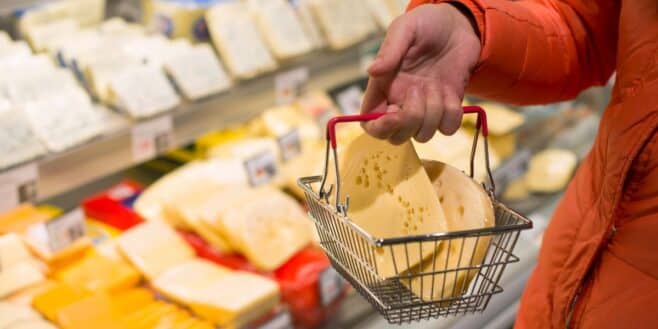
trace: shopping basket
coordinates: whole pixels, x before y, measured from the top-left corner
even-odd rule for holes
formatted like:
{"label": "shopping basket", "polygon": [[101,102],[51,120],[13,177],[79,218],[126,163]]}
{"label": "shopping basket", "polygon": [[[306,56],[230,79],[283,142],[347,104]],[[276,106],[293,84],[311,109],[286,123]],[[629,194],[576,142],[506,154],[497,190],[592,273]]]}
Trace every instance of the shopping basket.
{"label": "shopping basket", "polygon": [[[506,265],[520,260],[512,253],[521,231],[533,227],[530,220],[506,207],[495,199],[494,186],[489,163],[486,114],[482,108],[475,106],[466,106],[463,113],[477,113],[476,132],[472,146],[470,162],[470,177],[473,178],[475,155],[479,133],[483,134],[486,168],[491,185],[485,186],[494,207],[495,224],[488,228],[391,238],[374,237],[349,219],[349,196],[341,200],[339,167],[337,155],[335,125],[342,122],[370,121],[385,114],[374,113],[333,117],[327,124],[324,175],[299,178],[298,183],[304,190],[310,214],[320,237],[320,244],[328,256],[334,268],[389,322],[398,324],[422,320],[484,311],[492,295],[504,291],[499,282]],[[395,275],[384,277],[378,275],[374,253],[388,247],[394,264],[410,263],[408,250],[422,250],[430,247],[437,256],[440,243],[448,248],[444,261],[435,261],[430,269],[400,270],[395,265]],[[420,298],[409,289],[414,280],[420,280],[421,288],[423,283],[432,284],[430,298]],[[473,257],[464,257],[465,245],[475,246],[486,244],[482,250],[487,250],[479,262]],[[326,188],[329,165],[330,150],[333,154],[336,184]],[[392,248],[404,248],[407,259],[397,259]],[[434,296],[434,286],[443,287],[440,296]],[[470,279],[457,281],[458,274],[462,279],[465,272]],[[329,197],[335,188],[335,197],[333,205]],[[450,257],[460,257],[450,261]]]}

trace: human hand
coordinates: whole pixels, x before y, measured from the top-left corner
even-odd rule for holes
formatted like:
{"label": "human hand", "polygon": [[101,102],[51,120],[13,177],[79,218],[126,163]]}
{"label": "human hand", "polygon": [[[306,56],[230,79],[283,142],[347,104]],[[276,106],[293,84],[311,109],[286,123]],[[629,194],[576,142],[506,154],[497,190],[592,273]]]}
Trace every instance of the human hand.
{"label": "human hand", "polygon": [[400,144],[413,137],[420,142],[426,142],[432,138],[437,129],[447,135],[451,135],[459,128],[462,118],[461,104],[465,87],[480,55],[481,45],[476,29],[469,16],[452,4],[421,5],[399,17],[391,24],[377,57],[368,69],[370,78],[364,97],[361,112],[394,112],[377,119],[363,124],[364,129],[375,138],[387,139],[394,144]]}

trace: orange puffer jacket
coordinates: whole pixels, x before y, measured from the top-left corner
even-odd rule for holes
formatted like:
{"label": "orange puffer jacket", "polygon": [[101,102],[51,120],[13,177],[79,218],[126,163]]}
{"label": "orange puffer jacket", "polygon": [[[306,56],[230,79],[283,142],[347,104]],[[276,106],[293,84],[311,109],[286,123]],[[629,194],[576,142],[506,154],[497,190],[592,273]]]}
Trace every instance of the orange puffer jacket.
{"label": "orange puffer jacket", "polygon": [[[588,86],[604,84],[616,69],[616,80],[611,102],[603,115],[595,143],[578,170],[544,235],[537,266],[526,288],[516,322],[516,328],[658,328],[658,133],[658,0],[459,0],[450,2],[462,4],[472,12],[479,28],[483,45],[480,61],[466,91],[480,96],[518,104],[544,103],[572,98]],[[435,1],[414,0],[409,7]]]}

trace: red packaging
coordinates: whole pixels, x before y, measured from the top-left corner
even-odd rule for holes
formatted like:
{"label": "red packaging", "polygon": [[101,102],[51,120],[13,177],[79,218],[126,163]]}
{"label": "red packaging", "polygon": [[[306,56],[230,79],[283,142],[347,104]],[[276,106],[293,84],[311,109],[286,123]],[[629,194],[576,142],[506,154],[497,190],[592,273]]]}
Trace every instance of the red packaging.
{"label": "red packaging", "polygon": [[143,222],[143,219],[126,204],[135,198],[141,192],[142,188],[140,184],[130,181],[124,181],[99,194],[88,198],[83,201],[82,206],[87,216],[123,231]]}

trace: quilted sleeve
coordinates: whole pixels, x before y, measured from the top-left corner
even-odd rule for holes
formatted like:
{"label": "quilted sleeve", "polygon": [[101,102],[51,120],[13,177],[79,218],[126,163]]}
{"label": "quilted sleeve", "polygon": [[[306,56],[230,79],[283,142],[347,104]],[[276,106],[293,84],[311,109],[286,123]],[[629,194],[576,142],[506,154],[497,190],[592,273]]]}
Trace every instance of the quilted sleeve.
{"label": "quilted sleeve", "polygon": [[481,36],[482,48],[480,59],[467,88],[468,93],[481,97],[517,104],[539,104],[569,99],[574,97],[585,88],[606,83],[615,68],[618,21],[620,8],[619,1],[591,0],[522,0],[518,1],[500,0],[414,0],[409,4],[408,11],[421,4],[447,2],[461,4],[473,14]]}

